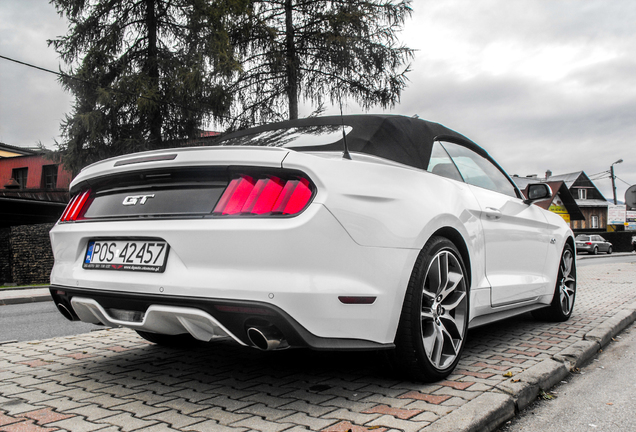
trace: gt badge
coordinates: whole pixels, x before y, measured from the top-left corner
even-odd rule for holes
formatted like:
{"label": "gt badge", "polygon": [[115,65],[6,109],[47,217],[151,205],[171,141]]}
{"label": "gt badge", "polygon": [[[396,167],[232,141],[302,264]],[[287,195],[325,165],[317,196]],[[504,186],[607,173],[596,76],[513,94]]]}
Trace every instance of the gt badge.
{"label": "gt badge", "polygon": [[149,195],[139,195],[129,196],[125,197],[122,203],[123,205],[128,206],[133,206],[139,203],[140,205],[144,205],[147,201],[148,199],[153,198],[155,197],[154,193]]}

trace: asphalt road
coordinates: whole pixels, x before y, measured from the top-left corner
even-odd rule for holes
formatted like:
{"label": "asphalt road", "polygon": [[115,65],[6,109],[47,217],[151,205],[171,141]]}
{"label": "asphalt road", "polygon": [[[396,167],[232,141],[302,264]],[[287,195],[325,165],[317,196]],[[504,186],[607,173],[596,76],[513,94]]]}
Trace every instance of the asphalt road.
{"label": "asphalt road", "polygon": [[594,359],[577,374],[571,374],[567,380],[547,394],[557,396],[553,399],[538,401],[522,412],[520,416],[502,428],[499,432],[569,432],[592,431],[599,432],[636,431],[636,367],[636,326],[633,324],[613,340],[598,357]]}
{"label": "asphalt road", "polygon": [[71,322],[67,320],[60,314],[52,301],[48,302],[42,302],[0,306],[0,342],[13,341],[27,341],[44,339],[62,336],[66,336],[89,332],[94,329],[102,329],[96,325],[79,322]]}

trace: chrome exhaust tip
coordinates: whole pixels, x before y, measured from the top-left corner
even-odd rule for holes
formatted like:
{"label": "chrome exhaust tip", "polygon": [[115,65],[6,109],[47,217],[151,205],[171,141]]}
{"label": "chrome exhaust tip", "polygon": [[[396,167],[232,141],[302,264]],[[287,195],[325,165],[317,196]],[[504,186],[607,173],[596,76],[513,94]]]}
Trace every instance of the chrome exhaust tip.
{"label": "chrome exhaust tip", "polygon": [[278,350],[288,348],[288,343],[275,327],[271,326],[272,327],[250,327],[247,331],[247,335],[251,343],[257,348],[264,351]]}
{"label": "chrome exhaust tip", "polygon": [[61,303],[56,303],[56,306],[58,310],[67,320],[72,321],[76,321],[80,319],[63,304]]}

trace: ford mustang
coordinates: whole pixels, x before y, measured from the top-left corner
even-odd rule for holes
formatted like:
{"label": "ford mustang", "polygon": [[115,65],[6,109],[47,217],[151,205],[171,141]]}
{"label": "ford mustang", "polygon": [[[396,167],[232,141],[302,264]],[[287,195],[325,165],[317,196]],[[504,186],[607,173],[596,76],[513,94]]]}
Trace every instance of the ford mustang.
{"label": "ford mustang", "polygon": [[468,329],[527,312],[542,320],[566,321],[572,313],[576,291],[575,242],[571,231],[562,218],[531,203],[552,197],[548,184],[530,184],[524,195],[486,151],[466,137],[439,124],[391,114],[310,118],[271,124],[228,134],[206,146],[160,150],[116,157],[87,166],[70,184],[71,201],[50,234],[55,261],[51,276],[51,294],[60,312],[67,318],[106,326],[131,328],[148,341],[169,345],[231,337],[238,344],[267,350],[303,347],[320,350],[386,350],[399,369],[415,380],[436,381],[450,375],[461,357]]}

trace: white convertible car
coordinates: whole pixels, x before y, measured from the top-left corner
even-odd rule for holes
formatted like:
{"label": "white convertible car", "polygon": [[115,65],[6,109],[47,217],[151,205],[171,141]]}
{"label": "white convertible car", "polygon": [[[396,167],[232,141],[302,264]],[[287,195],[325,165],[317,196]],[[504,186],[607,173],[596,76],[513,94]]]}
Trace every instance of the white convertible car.
{"label": "white convertible car", "polygon": [[231,337],[238,344],[269,350],[302,347],[323,350],[391,350],[390,356],[413,380],[436,381],[450,374],[458,362],[470,328],[531,311],[540,319],[563,321],[571,316],[576,292],[574,236],[562,218],[531,203],[552,196],[547,184],[529,185],[526,198],[487,152],[465,137],[439,124],[402,116],[362,115],[313,118],[267,125],[227,135],[208,147],[170,149],[122,156],[98,162],[84,169],[71,183],[71,202],[51,233],[55,263],[51,276],[51,293],[62,315],[71,320],[135,329],[145,339],[166,345]]}

